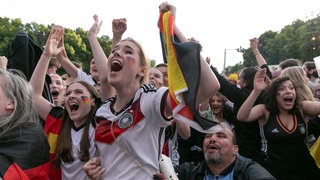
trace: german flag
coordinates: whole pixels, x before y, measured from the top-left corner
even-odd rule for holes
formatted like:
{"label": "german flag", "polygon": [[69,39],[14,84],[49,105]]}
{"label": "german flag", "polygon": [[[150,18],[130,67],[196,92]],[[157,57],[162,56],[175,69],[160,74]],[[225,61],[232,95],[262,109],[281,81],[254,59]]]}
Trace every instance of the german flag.
{"label": "german flag", "polygon": [[193,42],[184,42],[182,43],[175,39],[174,34],[174,16],[169,12],[164,13],[160,13],[159,21],[160,36],[164,61],[164,62],[168,64],[168,83],[173,111],[173,117],[184,122],[190,126],[201,132],[208,132],[209,129],[217,124],[217,123],[201,116],[198,111],[198,105],[196,105],[196,97],[199,87],[201,67],[200,64],[200,44]]}
{"label": "german flag", "polygon": [[28,123],[24,123],[24,124],[14,128],[5,134],[0,137],[0,176],[5,180],[9,180],[16,179],[23,180],[32,179],[41,180],[48,179],[49,169],[50,168],[49,147],[42,125],[39,123],[33,122]]}
{"label": "german flag", "polygon": [[310,153],[314,159],[319,169],[320,167],[320,137],[318,137],[316,141],[312,146],[310,150]]}

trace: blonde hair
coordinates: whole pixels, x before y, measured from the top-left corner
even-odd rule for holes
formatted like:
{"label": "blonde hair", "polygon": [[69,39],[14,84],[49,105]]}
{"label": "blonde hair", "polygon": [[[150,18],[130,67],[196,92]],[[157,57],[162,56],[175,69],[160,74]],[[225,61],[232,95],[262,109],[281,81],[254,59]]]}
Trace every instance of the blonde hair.
{"label": "blonde hair", "polygon": [[314,101],[314,97],[312,92],[310,88],[307,84],[306,76],[305,72],[302,67],[298,66],[291,66],[293,67],[288,67],[282,71],[280,77],[288,76],[296,88],[297,99],[298,101],[296,102],[300,103],[302,101],[307,100]]}
{"label": "blonde hair", "polygon": [[138,46],[138,47],[140,50],[139,56],[140,58],[140,64],[141,68],[145,68],[145,72],[144,77],[143,76],[140,80],[140,85],[147,84],[148,82],[148,75],[149,69],[151,66],[150,60],[143,48],[139,42],[130,37],[127,38],[122,40],[123,41],[129,41],[133,43]]}

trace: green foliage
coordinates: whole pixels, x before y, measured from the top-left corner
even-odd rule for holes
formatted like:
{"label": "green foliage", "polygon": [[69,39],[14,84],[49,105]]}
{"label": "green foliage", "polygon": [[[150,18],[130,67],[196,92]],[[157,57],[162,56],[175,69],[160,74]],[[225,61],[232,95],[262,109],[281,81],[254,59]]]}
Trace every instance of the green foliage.
{"label": "green foliage", "polygon": [[155,67],[156,65],[156,60],[150,60],[151,67]]}
{"label": "green foliage", "polygon": [[[299,59],[303,62],[308,61],[312,61],[313,57],[320,56],[320,16],[306,21],[298,20],[293,21],[291,25],[287,25],[279,32],[267,31],[259,36],[259,48],[260,52],[266,60],[269,65],[279,64],[282,61],[289,58],[294,58]],[[0,17],[0,55],[8,56],[11,42],[17,32],[24,30],[29,34],[40,47],[44,46],[53,24],[47,26],[33,22],[24,25],[20,18],[14,19],[10,19],[6,17]],[[90,45],[87,38],[87,32],[81,28],[77,28],[76,30],[69,29],[65,26],[65,33],[64,37],[65,47],[70,60],[82,63],[84,71],[89,72],[89,63],[88,59],[92,56]],[[244,67],[254,66],[257,65],[254,55],[250,48],[248,49],[244,49],[243,56],[244,61],[233,66],[226,67],[226,74],[234,72],[238,72]],[[109,36],[104,35],[98,38],[98,40],[107,56],[109,53],[110,55],[112,42]],[[151,67],[155,66],[156,61],[151,60]]]}
{"label": "green foliage", "polygon": [[14,19],[10,20],[9,18],[3,17],[5,18],[0,17],[0,55],[8,56],[9,54],[9,50],[11,42],[15,35],[17,31],[24,29],[24,25],[22,23],[21,19]]}
{"label": "green foliage", "polygon": [[[21,19],[11,19],[4,17],[5,18],[0,17],[0,55],[8,56],[11,43],[17,32],[23,30],[27,32],[40,47],[43,47],[45,44],[53,24],[46,26],[42,24],[38,24],[34,22],[23,24]],[[90,68],[89,62],[88,60],[92,54],[89,42],[87,38],[87,32],[81,28],[74,30],[65,27],[64,42],[66,51],[70,60],[78,62],[82,64],[84,71],[88,73]],[[108,36],[104,35],[104,36],[98,38],[98,42],[99,41],[106,55],[110,54],[112,41]],[[57,73],[64,73],[64,70],[61,68]]]}
{"label": "green foliage", "polygon": [[[287,25],[279,32],[267,31],[259,36],[259,50],[260,52],[267,62],[268,65],[277,65],[282,61],[291,58],[299,59],[302,63],[308,61],[313,61],[313,58],[320,55],[320,18],[319,16],[313,19],[305,21],[299,20],[295,20],[291,25]],[[244,67],[256,66],[257,64],[255,57],[253,53],[250,48],[244,50],[243,55],[243,64],[239,63],[233,66],[226,67],[226,73],[227,75],[233,72],[238,72]]]}

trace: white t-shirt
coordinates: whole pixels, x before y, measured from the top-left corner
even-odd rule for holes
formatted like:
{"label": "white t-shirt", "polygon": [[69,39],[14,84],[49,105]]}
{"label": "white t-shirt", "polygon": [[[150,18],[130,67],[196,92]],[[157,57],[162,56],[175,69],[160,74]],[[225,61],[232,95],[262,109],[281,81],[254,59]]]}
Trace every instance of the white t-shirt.
{"label": "white t-shirt", "polygon": [[77,71],[77,77],[73,79],[75,80],[73,81],[84,81],[88,83],[93,86],[96,84],[96,81],[93,80],[92,76],[87,74],[83,71],[79,69]]}
{"label": "white t-shirt", "polygon": [[129,107],[118,115],[115,115],[111,112],[110,107],[112,100],[108,101],[97,110],[96,117],[102,117],[102,120],[98,120],[98,124],[95,137],[97,145],[101,155],[101,166],[106,169],[103,175],[103,179],[151,179],[154,174],[159,173],[159,161],[162,150],[164,135],[164,128],[172,123],[163,116],[163,110],[161,107],[164,96],[168,89],[164,87],[157,90],[149,85],[145,85],[137,91],[133,100]]}
{"label": "white t-shirt", "polygon": [[[78,157],[78,150],[80,147],[80,143],[81,139],[84,129],[84,127],[83,127],[77,131],[73,130],[72,128],[71,133],[73,148],[73,153],[72,155],[74,159],[75,160],[71,163],[66,163],[62,161],[61,166],[62,176],[62,180],[68,180],[72,179],[81,180],[89,180],[89,178],[83,170],[82,168],[86,162],[82,162]],[[90,124],[89,133],[90,147],[89,151],[90,157],[91,160],[94,157],[98,157],[99,155],[98,151],[95,145],[94,138],[94,129],[91,123]]]}

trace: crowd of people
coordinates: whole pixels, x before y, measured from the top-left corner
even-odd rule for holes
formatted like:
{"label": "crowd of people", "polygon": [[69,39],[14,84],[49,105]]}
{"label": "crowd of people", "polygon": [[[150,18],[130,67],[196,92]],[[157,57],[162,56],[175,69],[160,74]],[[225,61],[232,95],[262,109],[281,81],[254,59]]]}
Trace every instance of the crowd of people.
{"label": "crowd of people", "polygon": [[[217,124],[204,132],[195,130],[189,124],[174,117],[173,101],[170,92],[170,80],[174,75],[169,72],[167,63],[162,63],[150,68],[150,61],[141,44],[131,37],[122,38],[127,28],[127,20],[123,18],[112,20],[113,36],[111,54],[105,54],[97,37],[103,22],[94,14],[92,25],[87,34],[92,53],[90,60],[90,72],[85,72],[80,65],[69,59],[64,46],[64,28],[57,25],[52,27],[44,48],[36,62],[32,74],[25,74],[19,68],[9,67],[7,58],[0,55],[0,179],[48,179],[52,180],[67,179],[97,180],[102,179],[165,179],[170,178],[203,180],[204,179],[277,179],[282,180],[291,179],[320,179],[320,163],[310,151],[318,141],[320,132],[320,82],[314,61],[308,61],[302,64],[300,60],[291,58],[279,63],[280,70],[271,70],[258,48],[258,38],[249,39],[251,49],[259,67],[247,67],[227,77],[217,71],[209,57],[199,57],[201,80],[187,83],[198,83],[198,92],[189,91],[195,98],[196,108],[201,116]],[[187,39],[174,21],[173,32],[179,43],[191,42],[200,44],[193,38]],[[176,7],[164,1],[159,7],[159,13],[170,12],[174,20],[176,16]],[[159,166],[162,154],[168,156],[170,160],[167,166],[171,173]],[[194,68],[181,67],[181,71],[186,74]],[[63,68],[67,74],[61,75],[56,72],[58,68]]]}

